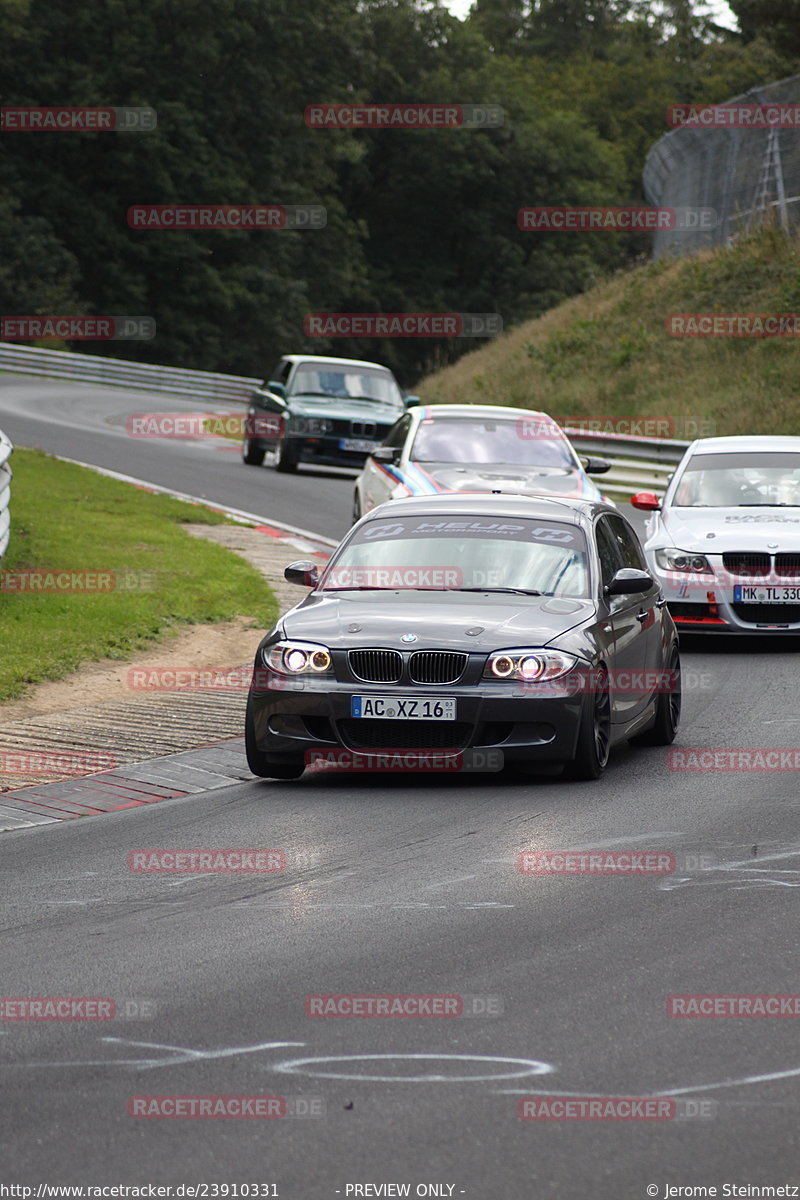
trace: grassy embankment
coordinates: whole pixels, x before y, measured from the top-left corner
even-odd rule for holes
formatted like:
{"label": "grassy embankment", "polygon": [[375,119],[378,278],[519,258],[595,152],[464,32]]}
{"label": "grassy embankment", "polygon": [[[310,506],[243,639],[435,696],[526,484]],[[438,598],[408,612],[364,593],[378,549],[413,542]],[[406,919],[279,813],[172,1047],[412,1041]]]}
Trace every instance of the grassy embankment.
{"label": "grassy embankment", "polygon": [[621,273],[502,336],[419,382],[417,389],[427,402],[491,403],[545,410],[556,418],[596,418],[605,422],[632,417],[674,418],[679,431],[686,418],[708,422],[715,434],[800,432],[800,340],[781,337],[758,339],[669,337],[664,324],[671,313],[800,313],[800,237],[790,239],[775,229],[764,229],[729,247],[678,259],[664,259]]}
{"label": "grassy embankment", "polygon": [[124,660],[189,623],[212,623],[243,617],[253,620],[255,648],[259,630],[271,626],[277,613],[275,598],[257,571],[233,552],[187,534],[182,523],[226,524],[228,519],[205,508],[146,491],[21,447],[12,455],[12,533],[8,552],[0,562],[0,572],[38,570],[107,573],[115,584],[112,590],[39,594],[21,591],[0,591],[0,702],[20,696],[30,684],[64,677],[85,662],[108,658]]}

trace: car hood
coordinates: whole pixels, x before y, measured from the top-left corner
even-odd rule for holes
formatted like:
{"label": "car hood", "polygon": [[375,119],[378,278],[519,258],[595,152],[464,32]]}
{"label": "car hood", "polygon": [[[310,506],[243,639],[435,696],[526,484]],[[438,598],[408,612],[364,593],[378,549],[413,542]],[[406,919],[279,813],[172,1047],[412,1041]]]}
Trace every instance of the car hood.
{"label": "car hood", "polygon": [[670,544],[681,550],[719,554],[730,551],[765,551],[767,543],[776,542],[780,551],[800,549],[800,508],[778,507],[736,508],[669,508],[662,515],[662,527],[652,541],[665,545]]}
{"label": "car hood", "polygon": [[[286,636],[321,642],[330,648],[377,646],[409,651],[428,649],[489,650],[517,646],[541,646],[595,616],[593,601],[475,593],[405,591],[313,593],[281,619]],[[412,633],[417,641],[404,643],[401,637]]]}
{"label": "car hood", "polygon": [[523,466],[500,464],[447,464],[426,462],[409,464],[409,475],[419,472],[433,483],[437,489],[449,492],[470,492],[541,493],[584,498],[600,498],[599,488],[580,470],[550,466]]}
{"label": "car hood", "polygon": [[340,397],[320,397],[296,395],[288,398],[287,403],[291,412],[303,416],[332,416],[361,422],[378,421],[385,423],[394,423],[404,411],[401,406],[375,400],[362,400]]}

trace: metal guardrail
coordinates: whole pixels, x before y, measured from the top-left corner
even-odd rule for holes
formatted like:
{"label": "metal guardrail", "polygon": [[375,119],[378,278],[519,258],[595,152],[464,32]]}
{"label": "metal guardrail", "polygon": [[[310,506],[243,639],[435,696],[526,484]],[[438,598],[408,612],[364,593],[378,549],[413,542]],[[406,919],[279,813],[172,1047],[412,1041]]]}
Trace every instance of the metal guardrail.
{"label": "metal guardrail", "polygon": [[[795,129],[785,125],[738,127],[733,123],[729,126],[683,125],[663,135],[649,150],[643,173],[645,198],[653,205],[676,208],[714,209],[717,219],[713,227],[690,230],[660,229],[653,234],[653,258],[669,253],[682,255],[715,245],[729,245],[744,232],[772,216],[777,226],[786,231],[800,226],[800,140]],[[719,110],[743,106],[789,107],[797,102],[800,74],[752,89],[712,107]]]}
{"label": "metal guardrail", "polygon": [[262,380],[232,375],[220,374],[134,362],[97,355],[87,355],[23,346],[13,343],[0,343],[0,370],[114,386],[156,391],[196,399],[223,400],[243,403],[248,400],[253,389],[261,385]]}
{"label": "metal guardrail", "polygon": [[[55,351],[0,342],[0,370],[114,386],[150,390],[200,400],[247,402],[252,391],[262,385],[262,380],[133,362],[101,356],[75,354],[65,351]],[[579,428],[568,428],[565,432],[579,454],[595,454],[612,460],[612,470],[601,478],[605,489],[621,495],[629,495],[647,488],[662,494],[669,478],[690,442],[665,439],[652,439],[626,434],[587,434]],[[3,518],[0,514],[0,546],[4,535]],[[7,541],[7,514],[5,536]]]}
{"label": "metal guardrail", "polygon": [[611,461],[612,467],[609,473],[595,477],[602,490],[629,496],[640,490],[651,490],[662,496],[670,478],[691,442],[668,439],[649,439],[632,435],[611,433],[587,435],[580,430],[567,427],[563,430],[579,455],[596,455]]}
{"label": "metal guardrail", "polygon": [[13,446],[9,439],[0,430],[0,558],[4,555],[8,545],[10,529],[10,488],[12,476],[11,466],[9,461]]}

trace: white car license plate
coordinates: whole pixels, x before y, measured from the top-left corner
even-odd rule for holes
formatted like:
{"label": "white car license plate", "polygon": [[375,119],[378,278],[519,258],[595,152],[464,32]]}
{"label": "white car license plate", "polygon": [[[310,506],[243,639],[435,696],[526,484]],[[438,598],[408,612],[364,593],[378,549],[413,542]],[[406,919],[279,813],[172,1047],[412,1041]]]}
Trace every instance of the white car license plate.
{"label": "white car license plate", "polygon": [[368,453],[376,447],[379,443],[373,440],[365,439],[354,439],[342,438],[339,443],[340,449],[347,451],[362,452]]}
{"label": "white car license plate", "polygon": [[734,602],[744,603],[800,604],[800,586],[765,586],[736,584],[734,588]]}
{"label": "white car license plate", "polygon": [[432,695],[418,698],[391,696],[351,696],[351,717],[358,718],[401,720],[405,719],[454,721],[456,717],[456,700]]}

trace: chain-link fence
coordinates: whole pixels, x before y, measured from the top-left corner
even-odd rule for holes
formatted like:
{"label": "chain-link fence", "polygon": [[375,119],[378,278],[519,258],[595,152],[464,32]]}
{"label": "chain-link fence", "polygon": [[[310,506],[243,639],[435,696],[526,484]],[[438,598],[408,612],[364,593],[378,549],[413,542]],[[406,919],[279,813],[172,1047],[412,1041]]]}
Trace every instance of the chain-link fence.
{"label": "chain-link fence", "polygon": [[[645,194],[650,204],[672,208],[687,206],[695,209],[712,208],[718,216],[713,228],[659,230],[654,236],[653,255],[656,259],[665,253],[686,254],[711,245],[730,244],[739,234],[767,219],[787,230],[800,226],[800,121],[794,124],[790,106],[800,115],[800,74],[778,82],[758,87],[716,106],[717,114],[708,114],[715,127],[683,123],[657,141],[648,154],[643,179]],[[756,106],[770,106],[769,111],[757,113]],[[773,106],[788,106],[782,112]]]}

